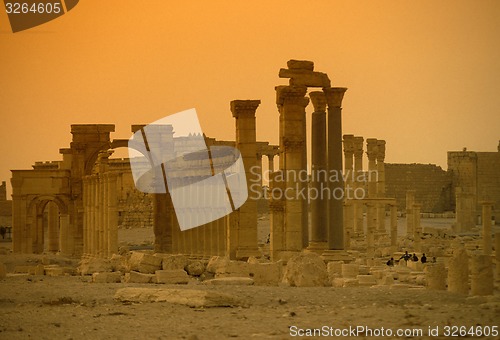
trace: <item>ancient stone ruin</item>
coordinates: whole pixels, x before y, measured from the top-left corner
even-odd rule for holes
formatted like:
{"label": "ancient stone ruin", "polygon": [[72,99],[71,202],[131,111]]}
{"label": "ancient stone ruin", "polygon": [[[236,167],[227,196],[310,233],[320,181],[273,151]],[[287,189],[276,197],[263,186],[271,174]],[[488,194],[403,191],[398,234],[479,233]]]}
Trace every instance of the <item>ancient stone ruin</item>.
{"label": "ancient stone ruin", "polygon": [[[169,194],[144,194],[135,188],[128,159],[111,158],[115,149],[127,147],[127,139],[112,139],[115,125],[93,124],[71,126],[72,141],[69,147],[60,149],[62,160],[35,163],[32,170],[12,170],[12,249],[14,253],[34,254],[57,253],[82,259],[77,273],[92,276],[94,282],[185,283],[196,279],[207,284],[250,284],[339,287],[384,285],[407,288],[447,289],[460,294],[489,295],[498,287],[500,234],[494,223],[494,214],[500,203],[500,152],[448,152],[449,168],[446,172],[436,166],[385,164],[386,149],[391,147],[383,140],[342,133],[342,104],[347,88],[333,87],[326,73],[315,71],[313,61],[290,60],[279,72],[279,78],[288,79],[288,85],[276,85],[277,118],[279,122],[279,146],[256,140],[256,113],[260,100],[233,100],[228,107],[236,124],[235,141],[222,141],[204,136],[207,146],[233,146],[239,150],[243,159],[250,197],[240,208],[220,219],[186,231],[180,230]],[[154,231],[154,246],[144,251],[131,251],[118,245],[119,227],[151,227]],[[172,134],[164,136],[165,146],[177,157],[188,141]],[[183,159],[184,174],[196,178],[199,161],[194,155]],[[269,215],[268,243],[259,239],[258,220],[260,215]],[[65,268],[42,267],[26,269],[34,272],[55,275],[71,272]],[[449,228],[437,228],[423,224],[422,219],[447,218]],[[268,158],[269,180],[264,182],[263,155]],[[412,261],[404,258],[404,251],[417,254],[419,261]],[[132,125],[131,132],[139,131],[145,125]],[[119,293],[130,299],[137,291]],[[310,102],[313,112],[310,118],[305,113]],[[307,131],[306,119],[311,120],[311,131]],[[312,143],[308,156],[307,140]],[[368,165],[362,163],[366,153]],[[427,261],[420,260],[425,253]]]}

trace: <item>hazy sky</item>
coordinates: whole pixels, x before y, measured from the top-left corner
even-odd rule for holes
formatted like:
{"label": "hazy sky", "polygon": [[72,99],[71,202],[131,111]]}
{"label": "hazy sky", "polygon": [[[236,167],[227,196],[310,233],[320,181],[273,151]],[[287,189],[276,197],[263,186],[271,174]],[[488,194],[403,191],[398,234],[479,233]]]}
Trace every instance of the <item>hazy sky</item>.
{"label": "hazy sky", "polygon": [[0,148],[0,180],[10,180],[10,169],[28,169],[37,160],[60,160],[59,148],[70,146],[70,123],[116,123],[114,138],[130,138],[130,124],[150,123],[169,114],[195,107],[205,134],[220,139],[234,139],[234,121],[228,107],[232,99],[261,99],[262,103],[257,112],[257,138],[278,143],[278,119],[274,87],[288,82],[278,78],[278,70],[290,59],[303,59],[315,61],[315,70],[328,73],[333,86],[349,87],[343,101],[343,132],[387,140],[386,161],[396,163],[435,163],[446,169],[446,151],[454,150],[496,151],[500,135],[500,1],[350,1],[234,1],[150,1],[86,0],[62,17],[34,29],[12,34],[1,4],[0,23],[0,121],[2,128]]}

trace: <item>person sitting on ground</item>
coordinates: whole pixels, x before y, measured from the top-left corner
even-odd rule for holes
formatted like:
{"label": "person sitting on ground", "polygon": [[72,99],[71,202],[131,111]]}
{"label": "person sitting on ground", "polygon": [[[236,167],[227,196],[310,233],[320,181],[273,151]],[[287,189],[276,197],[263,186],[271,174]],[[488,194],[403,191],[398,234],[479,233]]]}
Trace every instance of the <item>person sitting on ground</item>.
{"label": "person sitting on ground", "polygon": [[394,266],[394,260],[392,256],[389,261],[388,259],[387,263],[386,261],[387,266]]}
{"label": "person sitting on ground", "polygon": [[423,253],[421,258],[421,262],[424,263],[426,263],[427,257],[426,259],[425,253]]}
{"label": "person sitting on ground", "polygon": [[415,253],[413,253],[412,260],[414,262],[418,262],[419,260]]}
{"label": "person sitting on ground", "polygon": [[437,262],[436,257],[433,257],[432,259],[432,263],[436,263]]}
{"label": "person sitting on ground", "polygon": [[405,250],[405,254],[401,256],[401,258],[399,260],[403,259],[407,262],[411,257],[410,253],[409,255],[407,250],[406,252]]}

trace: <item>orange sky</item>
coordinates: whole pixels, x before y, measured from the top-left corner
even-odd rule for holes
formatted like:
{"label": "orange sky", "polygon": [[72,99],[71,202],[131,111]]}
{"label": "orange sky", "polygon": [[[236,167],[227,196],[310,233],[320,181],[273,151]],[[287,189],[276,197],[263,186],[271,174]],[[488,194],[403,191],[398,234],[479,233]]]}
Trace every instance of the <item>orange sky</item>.
{"label": "orange sky", "polygon": [[129,138],[131,124],[148,123],[173,113],[193,107],[197,109],[203,129],[207,135],[221,139],[234,139],[234,121],[229,110],[229,102],[234,99],[261,99],[262,103],[257,112],[257,139],[278,143],[278,122],[274,86],[288,82],[278,78],[278,72],[290,58],[314,60],[316,71],[327,72],[334,86],[349,87],[343,102],[343,131],[347,133],[387,140],[387,163],[435,163],[446,169],[446,150],[461,150],[464,146],[476,151],[496,151],[500,132],[500,1],[334,1],[330,0],[302,1],[200,1],[178,2],[159,0],[140,1],[86,0],[62,17],[36,28],[15,34],[11,33],[3,7],[0,16],[0,122],[2,129],[0,148],[0,180],[10,180],[10,169],[29,169],[36,160],[59,160],[58,148],[68,146],[71,138],[69,125],[77,123],[114,123],[118,128],[113,138]]}

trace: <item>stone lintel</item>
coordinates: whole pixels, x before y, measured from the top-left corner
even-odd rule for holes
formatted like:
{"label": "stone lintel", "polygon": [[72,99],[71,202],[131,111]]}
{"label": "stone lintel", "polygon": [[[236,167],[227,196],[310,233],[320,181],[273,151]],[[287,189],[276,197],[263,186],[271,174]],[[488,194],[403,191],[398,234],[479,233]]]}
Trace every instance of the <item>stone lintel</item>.
{"label": "stone lintel", "polygon": [[286,69],[282,68],[279,72],[279,78],[290,78],[290,85],[299,86],[315,87],[319,87],[323,88],[332,86],[328,76],[324,73],[311,71],[307,70],[297,69]]}
{"label": "stone lintel", "polygon": [[323,90],[325,94],[327,102],[329,107],[340,107],[342,106],[342,102],[344,95],[347,90],[347,88],[337,87],[324,87]]}
{"label": "stone lintel", "polygon": [[91,134],[100,133],[107,133],[114,132],[115,130],[115,125],[113,124],[72,124],[71,127],[71,133],[76,133],[83,134],[87,133]]}
{"label": "stone lintel", "polygon": [[[307,91],[307,87],[305,86],[277,86],[275,87],[276,93],[276,103],[280,106],[284,104],[285,99],[307,99],[308,103],[308,99],[304,97],[306,95]],[[307,104],[306,102],[304,106],[308,105]]]}
{"label": "stone lintel", "polygon": [[134,133],[138,131],[147,125],[148,124],[133,124],[135,125],[131,125],[131,132]]}
{"label": "stone lintel", "polygon": [[315,112],[326,112],[326,106],[327,104],[325,94],[321,91],[314,91],[308,94],[311,100]]}
{"label": "stone lintel", "polygon": [[298,69],[312,71],[314,70],[314,62],[305,60],[296,60],[292,59],[288,61],[287,64],[288,69]]}
{"label": "stone lintel", "polygon": [[230,102],[230,109],[233,115],[233,117],[237,118],[240,114],[244,113],[251,114],[255,115],[255,112],[261,102],[260,100],[234,100]]}

